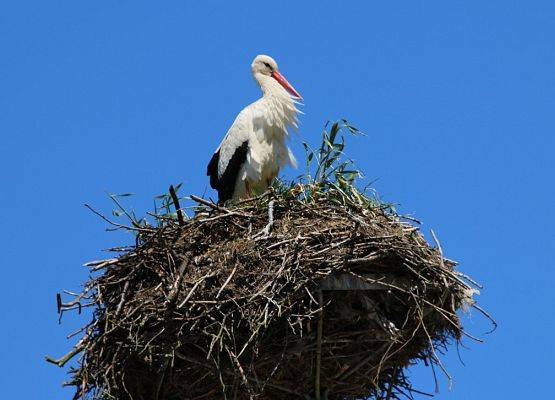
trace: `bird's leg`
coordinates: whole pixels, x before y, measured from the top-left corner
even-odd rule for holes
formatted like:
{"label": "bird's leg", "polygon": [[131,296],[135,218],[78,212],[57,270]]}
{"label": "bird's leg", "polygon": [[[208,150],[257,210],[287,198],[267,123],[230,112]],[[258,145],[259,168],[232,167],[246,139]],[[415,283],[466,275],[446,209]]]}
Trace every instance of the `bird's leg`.
{"label": "bird's leg", "polygon": [[245,180],[245,190],[246,198],[253,198],[252,193],[249,181],[247,180]]}
{"label": "bird's leg", "polygon": [[254,238],[259,239],[264,239],[269,237],[270,235],[271,230],[274,224],[274,206],[275,202],[276,201],[272,200],[268,203],[268,222],[266,226],[259,232],[253,236]]}

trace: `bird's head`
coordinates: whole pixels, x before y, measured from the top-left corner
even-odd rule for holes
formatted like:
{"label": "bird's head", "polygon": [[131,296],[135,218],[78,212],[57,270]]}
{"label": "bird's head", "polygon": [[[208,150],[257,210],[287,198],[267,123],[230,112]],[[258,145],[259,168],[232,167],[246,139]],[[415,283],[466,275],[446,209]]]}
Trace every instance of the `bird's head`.
{"label": "bird's head", "polygon": [[277,63],[272,57],[265,55],[257,55],[253,61],[251,67],[253,75],[260,74],[270,77],[274,79],[288,92],[293,96],[299,99],[303,98],[290,83],[286,79],[283,75],[279,72]]}

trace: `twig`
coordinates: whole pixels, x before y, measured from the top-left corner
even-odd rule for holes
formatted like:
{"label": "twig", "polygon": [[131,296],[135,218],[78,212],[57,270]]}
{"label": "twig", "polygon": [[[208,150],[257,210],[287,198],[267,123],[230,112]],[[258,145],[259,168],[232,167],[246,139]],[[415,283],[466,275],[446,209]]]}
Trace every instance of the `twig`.
{"label": "twig", "polygon": [[66,303],[63,302],[60,292],[56,294],[57,311],[59,316],[58,323],[61,323],[63,312],[73,309],[77,307],[79,311],[77,312],[80,314],[82,310],[83,306],[80,301],[84,296],[85,298],[89,290],[85,290],[79,294],[72,300]]}
{"label": "twig", "polygon": [[[426,326],[422,323],[422,328],[428,339],[429,343],[429,348],[432,354],[431,360],[430,362],[436,361],[439,366],[448,380],[450,388],[452,384],[452,377],[449,373],[446,368],[443,364],[438,356],[437,357],[435,346]],[[418,307],[417,310],[419,314],[422,321],[424,317],[423,312],[421,307]],[[436,392],[438,391],[437,382],[436,383]],[[435,375],[435,370],[434,373]]]}
{"label": "twig", "polygon": [[190,198],[196,202],[207,206],[213,209],[224,213],[246,218],[253,218],[253,216],[252,215],[230,210],[224,207],[214,203],[206,200],[194,195],[190,195]]}
{"label": "twig", "polygon": [[487,318],[488,318],[493,325],[493,329],[490,330],[485,333],[487,334],[494,332],[497,329],[498,325],[496,321],[494,320],[492,316],[483,309],[476,304],[472,304],[472,308],[476,309],[478,311]]}
{"label": "twig", "polygon": [[83,341],[82,341],[77,345],[69,352],[63,356],[58,359],[54,359],[53,357],[49,356],[45,356],[45,360],[60,367],[62,367],[77,354],[81,352],[84,348]]}
{"label": "twig", "polygon": [[217,204],[199,197],[194,195],[190,195],[190,198],[194,201],[207,206],[213,209],[224,212],[228,213],[232,212],[223,207]]}
{"label": "twig", "polygon": [[137,227],[133,227],[117,223],[110,220],[106,217],[97,211],[93,209],[90,205],[86,204],[83,205],[87,208],[102,219],[108,223],[118,228],[135,231],[152,231],[152,229],[147,228],[143,227],[139,228]]}
{"label": "twig", "polygon": [[129,286],[130,281],[126,281],[121,295],[121,299],[117,307],[114,317],[114,319],[117,319],[120,313],[125,300],[125,297],[127,293]]}
{"label": "twig", "polygon": [[118,262],[120,260],[117,258],[110,258],[112,259],[97,260],[88,262],[84,264],[83,265],[83,266],[88,267],[102,267],[113,264]]}
{"label": "twig", "polygon": [[467,275],[459,271],[457,271],[456,270],[455,275],[459,276],[465,280],[469,282],[473,285],[480,289],[483,289],[483,285],[480,284],[471,278]]}
{"label": "twig", "polygon": [[167,298],[167,304],[171,304],[174,303],[175,299],[176,299],[181,287],[182,282],[185,271],[189,263],[189,258],[185,258],[187,259],[183,260],[179,268],[178,275],[178,277],[175,282],[174,285]]}
{"label": "twig", "polygon": [[185,224],[183,215],[178,196],[177,195],[175,189],[173,185],[170,185],[169,190],[170,195],[172,198],[177,215],[179,225],[182,226]]}
{"label": "twig", "polygon": [[217,293],[215,298],[218,299],[223,290],[231,280],[237,269],[237,265],[232,271],[222,286]]}
{"label": "twig", "polygon": [[187,302],[191,297],[199,285],[208,277],[212,275],[211,273],[205,275],[196,282],[189,292],[184,300],[179,304],[178,308],[182,308]]}

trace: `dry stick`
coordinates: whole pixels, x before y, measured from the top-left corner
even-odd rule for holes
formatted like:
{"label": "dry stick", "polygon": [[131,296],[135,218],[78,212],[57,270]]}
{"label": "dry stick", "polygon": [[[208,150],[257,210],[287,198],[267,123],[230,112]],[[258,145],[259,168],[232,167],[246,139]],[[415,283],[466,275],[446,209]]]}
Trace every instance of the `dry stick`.
{"label": "dry stick", "polygon": [[223,212],[227,214],[232,214],[241,217],[248,218],[252,218],[252,216],[251,215],[229,210],[226,208],[209,201],[206,200],[194,195],[190,195],[190,198],[194,201],[207,206],[215,210],[217,210]]}
{"label": "dry stick", "polygon": [[84,204],[86,208],[87,208],[96,215],[108,223],[118,228],[127,229],[125,230],[142,231],[155,231],[152,229],[147,228],[141,227],[142,228],[132,227],[114,222],[110,220],[106,217],[97,211],[93,209],[90,205],[86,204]]}
{"label": "dry stick", "polygon": [[57,310],[59,316],[58,323],[61,323],[63,312],[71,310],[77,307],[79,310],[79,314],[81,313],[83,306],[80,301],[84,297],[86,297],[88,290],[86,287],[85,290],[74,298],[74,299],[66,303],[63,302],[60,292],[56,294]]}
{"label": "dry stick", "polygon": [[[207,222],[212,222],[220,219],[233,217],[233,216],[237,215],[232,212],[228,213],[225,213],[221,214],[211,217],[205,218],[200,220],[200,222],[206,223]],[[231,223],[235,224],[235,225],[239,226],[237,223],[232,220],[231,219]]]}
{"label": "dry stick", "polygon": [[476,303],[472,304],[472,308],[476,309],[478,311],[483,314],[486,318],[488,318],[493,325],[493,329],[485,333],[488,334],[493,332],[497,329],[498,325],[497,323],[490,314],[489,314],[483,309],[476,304],[474,304]]}
{"label": "dry stick", "polygon": [[[430,229],[432,236],[435,242],[440,254],[440,263],[442,268],[445,269],[444,258],[443,250],[441,245],[433,229]],[[442,275],[442,279],[446,287],[447,286],[448,286],[447,280],[445,276]]]}
{"label": "dry stick", "polygon": [[66,336],[66,339],[70,339],[75,336],[84,331],[92,325],[90,324],[88,324],[72,332]]}
{"label": "dry stick", "polygon": [[[451,376],[439,358],[436,353],[434,344],[432,339],[425,325],[426,324],[422,324],[422,328],[428,339],[431,351],[433,356],[431,362],[431,363],[435,360],[438,364],[447,378],[449,383],[449,388],[451,388],[452,382],[452,378]],[[424,317],[422,308],[418,306],[415,298],[415,304],[417,304],[417,311],[422,321]]]}
{"label": "dry stick", "polygon": [[178,277],[174,285],[167,298],[167,304],[172,304],[175,300],[176,299],[181,287],[181,285],[186,267],[188,266],[189,260],[187,257],[181,264],[178,273]]}
{"label": "dry stick", "polygon": [[211,275],[210,273],[208,274],[206,274],[197,281],[189,292],[185,299],[178,305],[178,308],[182,308],[187,302],[191,297],[197,288],[205,279]]}
{"label": "dry stick", "polygon": [[246,387],[249,394],[249,399],[251,400],[253,399],[253,395],[251,390],[251,386],[248,384],[248,380],[245,374],[244,370],[239,361],[237,356],[231,351],[227,345],[224,346],[231,360],[236,366],[241,376],[241,378]]}
{"label": "dry stick", "polygon": [[117,307],[114,317],[114,319],[117,319],[120,313],[125,300],[125,297],[127,293],[129,285],[129,281],[126,281],[126,282],[123,289],[120,301]]}
{"label": "dry stick", "polygon": [[110,258],[112,259],[97,260],[88,262],[82,265],[86,267],[91,267],[100,266],[100,265],[104,266],[116,263],[119,261],[119,258]]}
{"label": "dry stick", "polygon": [[60,367],[62,367],[77,354],[81,352],[82,351],[84,347],[83,340],[81,340],[81,342],[77,345],[69,352],[65,355],[59,358],[60,359],[55,359],[52,357],[47,355],[45,358],[46,361],[54,364]]}
{"label": "dry stick", "polygon": [[432,228],[430,231],[434,240],[439,251],[441,256],[441,260],[440,261],[442,266],[444,266],[443,257],[443,251],[440,243]]}
{"label": "dry stick", "polygon": [[[430,365],[433,375],[435,387],[435,393],[438,394],[439,392],[439,384],[433,361],[432,359],[430,362]],[[432,356],[429,358],[433,358],[433,356]]]}
{"label": "dry stick", "polygon": [[[111,265],[116,264],[121,260],[117,259],[111,259],[104,262],[100,263],[95,266],[89,266],[85,264],[84,266],[89,267],[92,272],[94,272],[102,269],[106,267]],[[126,257],[132,257],[136,256],[136,254],[132,252],[131,252],[127,254],[126,253]]]}
{"label": "dry stick", "polygon": [[318,301],[320,310],[318,323],[317,326],[317,338],[316,361],[315,386],[315,392],[316,400],[321,400],[320,385],[321,360],[322,346],[322,341],[323,319],[323,294],[322,290],[318,290]]}
{"label": "dry stick", "polygon": [[89,290],[84,290],[84,291],[77,295],[76,294],[74,299],[70,301],[65,303],[62,300],[60,292],[56,294],[57,304],[57,309],[58,313],[60,313],[66,309],[68,309],[78,304],[80,309],[79,312],[81,312],[81,307],[80,300],[87,295],[88,291]]}
{"label": "dry stick", "polygon": [[[378,365],[374,380],[375,381],[378,379],[382,366],[387,361],[409,344],[415,336],[419,328],[423,321],[420,321],[419,323],[413,331],[411,335],[402,345],[392,352],[390,354],[390,351],[396,343],[395,341],[391,341],[387,348],[383,354]],[[408,313],[403,323],[402,328],[403,329],[409,321],[409,316]],[[384,343],[384,349],[386,346]]]}
{"label": "dry stick", "polygon": [[237,269],[237,267],[236,265],[222,286],[217,293],[215,298],[218,299],[218,298],[223,290],[231,280]]}
{"label": "dry stick", "polygon": [[230,211],[212,202],[199,197],[194,195],[190,195],[190,198],[195,201],[201,204],[205,205],[209,207],[217,210],[226,212],[230,212]]}
{"label": "dry stick", "polygon": [[459,271],[455,271],[454,273],[458,276],[459,276],[469,282],[475,286],[480,289],[483,289],[483,285],[480,284],[471,278],[467,275]]}
{"label": "dry stick", "polygon": [[185,224],[183,215],[179,201],[179,199],[176,193],[175,189],[173,185],[170,185],[169,190],[169,192],[172,198],[177,215],[179,225],[182,226]]}

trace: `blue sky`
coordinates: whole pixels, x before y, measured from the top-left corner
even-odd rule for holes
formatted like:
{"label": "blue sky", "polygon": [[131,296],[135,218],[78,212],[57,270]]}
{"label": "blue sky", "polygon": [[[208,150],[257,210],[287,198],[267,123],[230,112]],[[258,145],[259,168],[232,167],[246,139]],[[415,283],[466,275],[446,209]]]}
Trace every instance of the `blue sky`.
{"label": "blue sky", "polygon": [[[4,344],[0,364],[1,398],[70,399],[70,390],[59,387],[66,373],[42,361],[45,354],[59,355],[69,348],[64,336],[84,321],[68,317],[58,326],[54,294],[62,288],[77,289],[87,275],[82,263],[106,255],[99,250],[131,241],[130,236],[104,232],[105,225],[82,206],[86,202],[108,213],[112,210],[106,192],[134,192],[126,202],[139,212],[150,210],[153,196],[164,192],[171,183],[184,182],[184,193],[203,194],[207,188],[205,164],[239,110],[260,95],[248,69],[255,54],[266,53],[276,57],[281,69],[306,100],[299,134],[293,137],[292,146],[299,160],[303,159],[301,140],[316,144],[326,119],[346,118],[368,134],[351,142],[349,152],[385,200],[398,203],[401,211],[413,214],[438,233],[447,256],[460,262],[462,270],[486,285],[479,302],[495,316],[501,326],[493,335],[483,335],[490,327],[476,312],[465,321],[470,333],[486,338],[486,344],[467,343],[468,349],[461,349],[462,365],[454,349],[444,360],[455,381],[450,391],[444,381],[437,399],[472,399],[513,398],[520,392],[531,398],[546,398],[541,381],[552,366],[553,305],[554,200],[555,56],[555,3],[547,1],[274,2],[150,2],[121,0],[117,1],[4,1],[0,10],[0,152],[2,272],[0,341]],[[431,371],[417,367],[412,374],[417,387],[433,391]],[[287,169],[283,174],[290,177],[300,172]]]}

